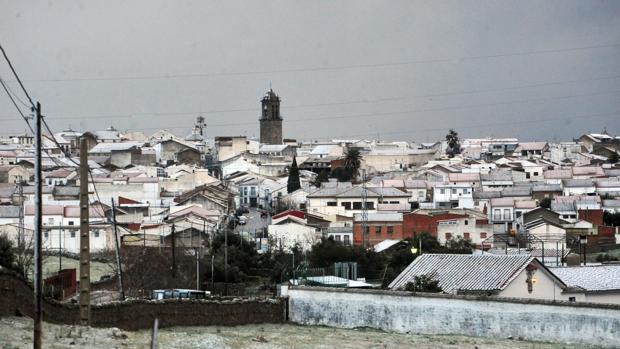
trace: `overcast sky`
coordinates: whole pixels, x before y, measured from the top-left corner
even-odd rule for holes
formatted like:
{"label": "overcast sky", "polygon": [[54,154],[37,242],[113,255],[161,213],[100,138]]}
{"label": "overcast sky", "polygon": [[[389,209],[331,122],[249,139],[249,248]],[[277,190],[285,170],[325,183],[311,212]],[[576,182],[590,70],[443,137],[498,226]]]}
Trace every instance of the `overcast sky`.
{"label": "overcast sky", "polygon": [[[163,127],[183,137],[188,134],[197,115],[206,116],[208,136],[241,135],[258,136],[259,100],[270,85],[281,96],[285,137],[298,139],[371,138],[429,141],[443,137],[448,128],[455,128],[463,137],[512,136],[525,140],[567,140],[589,131],[620,134],[620,1],[411,1],[154,1],[0,1],[0,39],[34,99],[39,100],[53,129],[99,130],[113,124],[119,130],[135,129],[150,134]],[[23,132],[24,125],[4,92],[0,90],[0,134]],[[15,92],[19,92],[7,66],[0,61],[0,74]]]}

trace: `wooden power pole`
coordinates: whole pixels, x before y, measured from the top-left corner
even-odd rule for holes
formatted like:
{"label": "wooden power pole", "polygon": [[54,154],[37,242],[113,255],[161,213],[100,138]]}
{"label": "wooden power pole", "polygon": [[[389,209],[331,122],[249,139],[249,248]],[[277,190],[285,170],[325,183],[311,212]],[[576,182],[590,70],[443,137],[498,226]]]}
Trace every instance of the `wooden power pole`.
{"label": "wooden power pole", "polygon": [[90,324],[90,260],[89,206],[88,177],[88,149],[86,139],[82,138],[80,141],[80,295],[79,299],[80,317],[81,324],[86,326]]}
{"label": "wooden power pole", "polygon": [[33,257],[34,259],[34,322],[33,345],[34,349],[40,349],[42,346],[42,318],[43,314],[42,309],[42,174],[41,151],[42,147],[41,140],[41,105],[37,102],[36,106],[33,110],[35,119],[35,163],[34,167],[35,171],[35,198],[34,245]]}
{"label": "wooden power pole", "polygon": [[119,242],[118,232],[116,218],[116,212],[115,205],[113,197],[111,201],[112,207],[112,218],[114,230],[115,242],[116,257],[117,271],[118,286],[119,288],[121,302],[125,300],[125,296],[124,292],[123,281],[122,267]]}

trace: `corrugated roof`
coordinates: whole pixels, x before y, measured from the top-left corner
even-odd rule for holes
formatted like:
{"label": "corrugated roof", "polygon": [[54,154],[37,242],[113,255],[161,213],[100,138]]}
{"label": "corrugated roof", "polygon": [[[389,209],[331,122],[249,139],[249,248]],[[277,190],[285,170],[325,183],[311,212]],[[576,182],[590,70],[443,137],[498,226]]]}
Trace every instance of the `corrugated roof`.
{"label": "corrugated roof", "polygon": [[548,170],[544,172],[544,178],[547,179],[568,179],[572,178],[572,170],[570,169],[564,169],[562,170]]}
{"label": "corrugated roof", "polygon": [[507,206],[513,207],[514,205],[515,200],[511,198],[495,198],[491,199],[491,206],[496,207],[509,207]]}
{"label": "corrugated roof", "polygon": [[394,289],[405,286],[407,282],[413,282],[416,276],[428,275],[439,281],[439,285],[445,293],[456,293],[460,291],[499,291],[504,289],[524,268],[535,259],[528,255],[463,255],[441,254],[424,254],[414,260],[388,287]]}
{"label": "corrugated roof", "polygon": [[386,250],[402,241],[403,240],[396,240],[386,239],[377,244],[373,246],[374,251],[378,253]]}
{"label": "corrugated roof", "polygon": [[522,143],[519,143],[516,149],[515,148],[515,152],[526,151],[534,150],[538,150],[542,151],[547,145],[547,143],[545,142],[526,142]]}
{"label": "corrugated roof", "polygon": [[259,149],[259,152],[280,152],[284,150],[284,149],[288,147],[288,145],[282,144],[263,144],[265,145],[261,145]]}
{"label": "corrugated roof", "polygon": [[592,179],[563,179],[562,182],[564,187],[594,187],[594,183],[593,183]]}
{"label": "corrugated roof", "polygon": [[113,151],[118,151],[125,150],[129,149],[133,147],[141,147],[143,144],[139,142],[123,142],[119,143],[99,143],[88,152],[91,154],[97,154],[110,153]]}
{"label": "corrugated roof", "polygon": [[620,200],[603,200],[603,206],[606,207],[620,207]]}
{"label": "corrugated roof", "polygon": [[534,184],[532,188],[533,193],[534,192],[562,192],[562,186],[559,184]]}
{"label": "corrugated roof", "polygon": [[448,177],[450,182],[476,182],[480,181],[480,174],[478,173],[449,173]]}
{"label": "corrugated roof", "polygon": [[549,268],[553,273],[566,284],[571,287],[578,287],[588,291],[599,291],[620,290],[620,265],[597,265],[595,266],[561,267]]}
{"label": "corrugated roof", "polygon": [[538,206],[536,201],[534,200],[516,200],[514,203],[514,207],[518,209],[533,209],[537,207]]}
{"label": "corrugated roof", "polygon": [[511,170],[497,170],[495,171],[490,172],[487,174],[481,174],[480,176],[482,181],[512,181],[513,179]]}
{"label": "corrugated roof", "polygon": [[20,208],[20,206],[0,206],[0,217],[5,218],[19,218]]}
{"label": "corrugated roof", "polygon": [[381,196],[388,197],[409,197],[410,194],[407,193],[400,190],[396,188],[388,187],[374,187],[370,188],[367,188],[369,192],[371,191]]}

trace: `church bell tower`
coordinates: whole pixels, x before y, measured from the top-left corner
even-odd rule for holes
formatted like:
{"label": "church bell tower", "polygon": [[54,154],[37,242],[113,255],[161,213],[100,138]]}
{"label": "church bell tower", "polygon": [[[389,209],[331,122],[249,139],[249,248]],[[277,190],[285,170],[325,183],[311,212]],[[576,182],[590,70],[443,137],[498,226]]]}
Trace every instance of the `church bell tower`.
{"label": "church bell tower", "polygon": [[282,118],[280,114],[280,99],[271,88],[265,95],[261,101],[261,116],[259,120],[260,122],[260,144],[282,144]]}

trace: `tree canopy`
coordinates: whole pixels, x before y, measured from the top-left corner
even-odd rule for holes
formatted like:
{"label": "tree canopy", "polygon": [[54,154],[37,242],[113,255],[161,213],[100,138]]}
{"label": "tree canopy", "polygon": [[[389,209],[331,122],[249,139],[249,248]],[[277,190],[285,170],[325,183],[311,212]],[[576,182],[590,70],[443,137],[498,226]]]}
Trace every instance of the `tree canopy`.
{"label": "tree canopy", "polygon": [[454,157],[456,154],[460,154],[461,150],[460,141],[458,134],[455,130],[452,129],[451,128],[445,138],[447,142],[448,148],[446,152],[450,157]]}
{"label": "tree canopy", "polygon": [[291,193],[301,188],[301,186],[299,174],[299,169],[296,161],[296,157],[294,157],[293,160],[292,164],[289,171],[289,175],[287,185],[287,193]]}

